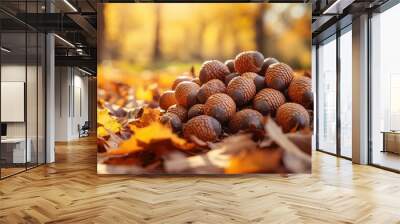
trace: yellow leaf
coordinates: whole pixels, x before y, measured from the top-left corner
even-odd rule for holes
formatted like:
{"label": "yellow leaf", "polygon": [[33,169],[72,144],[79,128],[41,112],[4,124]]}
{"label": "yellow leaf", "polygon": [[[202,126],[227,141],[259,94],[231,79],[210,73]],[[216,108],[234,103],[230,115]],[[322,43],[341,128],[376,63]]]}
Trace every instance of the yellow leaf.
{"label": "yellow leaf", "polygon": [[152,122],[149,126],[142,128],[138,128],[134,126],[132,128],[135,134],[134,134],[136,139],[141,142],[148,144],[152,142],[152,141],[159,140],[171,139],[172,142],[178,145],[183,145],[187,142],[184,139],[180,138],[175,134],[173,133],[171,129],[165,126],[158,122]]}
{"label": "yellow leaf", "polygon": [[122,127],[118,120],[111,116],[106,109],[98,109],[97,114],[97,119],[98,123],[104,127],[106,129],[114,133],[118,132],[120,131]]}
{"label": "yellow leaf", "polygon": [[100,137],[108,136],[109,134],[106,129],[102,126],[99,126],[97,129],[97,136]]}
{"label": "yellow leaf", "polygon": [[149,102],[153,100],[153,95],[151,90],[149,89],[145,89],[141,86],[137,88],[136,94],[136,98],[139,100],[143,100]]}

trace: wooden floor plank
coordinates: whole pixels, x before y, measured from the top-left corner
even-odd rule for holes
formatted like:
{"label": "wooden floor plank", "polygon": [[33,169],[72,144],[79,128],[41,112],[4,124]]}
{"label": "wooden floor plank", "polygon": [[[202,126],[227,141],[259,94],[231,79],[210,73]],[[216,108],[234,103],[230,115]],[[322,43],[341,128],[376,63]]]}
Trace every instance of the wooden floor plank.
{"label": "wooden floor plank", "polygon": [[57,163],[40,167],[0,181],[0,223],[211,223],[395,223],[400,224],[400,175],[368,166],[355,165],[348,161],[314,151],[313,160],[313,174],[293,175],[286,177],[274,175],[259,175],[224,177],[189,176],[183,177],[164,176],[150,177],[118,176],[102,176],[96,174],[96,146],[94,138],[86,138],[67,144],[57,144],[56,155]]}

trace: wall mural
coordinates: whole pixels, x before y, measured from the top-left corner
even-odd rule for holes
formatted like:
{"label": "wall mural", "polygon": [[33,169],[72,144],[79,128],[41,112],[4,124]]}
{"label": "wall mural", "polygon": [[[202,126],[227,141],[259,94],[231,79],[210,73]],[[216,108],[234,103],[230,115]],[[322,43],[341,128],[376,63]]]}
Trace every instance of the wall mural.
{"label": "wall mural", "polygon": [[235,3],[202,4],[188,3],[148,3],[114,4],[99,4],[98,28],[99,36],[97,133],[98,145],[98,174],[192,174],[311,173],[311,138],[313,130],[313,96],[311,88],[311,4]]}

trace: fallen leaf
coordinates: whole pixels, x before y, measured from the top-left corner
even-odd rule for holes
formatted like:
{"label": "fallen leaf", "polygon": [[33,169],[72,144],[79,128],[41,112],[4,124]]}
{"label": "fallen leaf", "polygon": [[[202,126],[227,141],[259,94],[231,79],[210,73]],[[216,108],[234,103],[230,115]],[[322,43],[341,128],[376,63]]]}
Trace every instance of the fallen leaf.
{"label": "fallen leaf", "polygon": [[225,173],[230,174],[255,173],[276,173],[282,170],[282,151],[279,149],[254,149],[250,150],[243,150],[237,155],[232,156],[232,157],[227,168],[225,168]]}
{"label": "fallen leaf", "polygon": [[140,128],[145,127],[149,125],[154,122],[158,122],[161,115],[161,113],[159,109],[155,109],[147,107],[144,108],[138,112],[137,117],[132,123],[132,128]]}
{"label": "fallen leaf", "polygon": [[109,134],[105,128],[103,127],[105,126],[99,126],[97,129],[97,136],[100,137],[104,137],[109,135]]}
{"label": "fallen leaf", "polygon": [[174,133],[173,133],[171,129],[157,121],[152,123],[146,127],[142,128],[138,128],[134,126],[132,126],[132,130],[134,133],[134,138],[138,141],[145,144],[149,144],[155,141],[166,140],[170,140],[177,148],[182,149],[192,149],[194,146],[194,144],[189,143],[184,139],[179,137]]}
{"label": "fallen leaf", "polygon": [[[120,131],[122,127],[118,120],[110,115],[107,109],[98,109],[97,112],[97,122],[104,127],[104,129],[108,130],[114,133],[116,133]],[[104,134],[104,133],[105,132],[101,133]]]}

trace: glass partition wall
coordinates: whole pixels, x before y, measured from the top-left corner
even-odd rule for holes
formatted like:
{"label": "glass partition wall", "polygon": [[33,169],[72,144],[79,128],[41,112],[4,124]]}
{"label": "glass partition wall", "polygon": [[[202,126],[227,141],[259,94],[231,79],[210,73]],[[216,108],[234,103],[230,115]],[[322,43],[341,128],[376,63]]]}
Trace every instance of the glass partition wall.
{"label": "glass partition wall", "polygon": [[352,39],[351,24],[332,36],[321,42],[317,46],[317,52],[316,56],[317,65],[316,69],[317,75],[317,104],[316,108],[317,124],[317,142],[316,146],[317,150],[349,159],[352,157],[352,99]]}
{"label": "glass partition wall", "polygon": [[336,99],[337,91],[336,84],[337,77],[336,54],[337,49],[336,42],[336,36],[332,36],[320,44],[318,48],[318,101],[317,105],[318,127],[318,149],[324,151],[335,154],[337,149],[336,142],[337,138],[336,136],[337,132],[336,117]]}
{"label": "glass partition wall", "polygon": [[400,3],[382,12],[374,14],[371,19],[371,58],[370,97],[370,139],[372,144],[370,146],[370,162],[374,165],[397,171],[400,171],[400,101],[398,96],[400,95],[400,75],[399,58],[400,46],[399,42],[400,38],[400,34],[396,28],[400,19]]}
{"label": "glass partition wall", "polygon": [[[1,141],[0,148],[0,178],[2,179],[15,174],[45,163],[45,71],[45,36],[44,34],[25,24],[17,21],[12,16],[1,11],[0,14],[0,44],[1,49],[0,66],[1,95],[0,100]],[[38,7],[36,2],[29,2],[29,11],[25,1],[19,1],[18,6],[26,12],[34,12]],[[1,21],[16,23],[11,26]]]}
{"label": "glass partition wall", "polygon": [[340,42],[339,56],[340,79],[339,83],[340,87],[339,86],[340,105],[339,109],[340,113],[339,117],[340,127],[340,155],[348,158],[352,158],[352,38],[351,25],[341,31]]}

